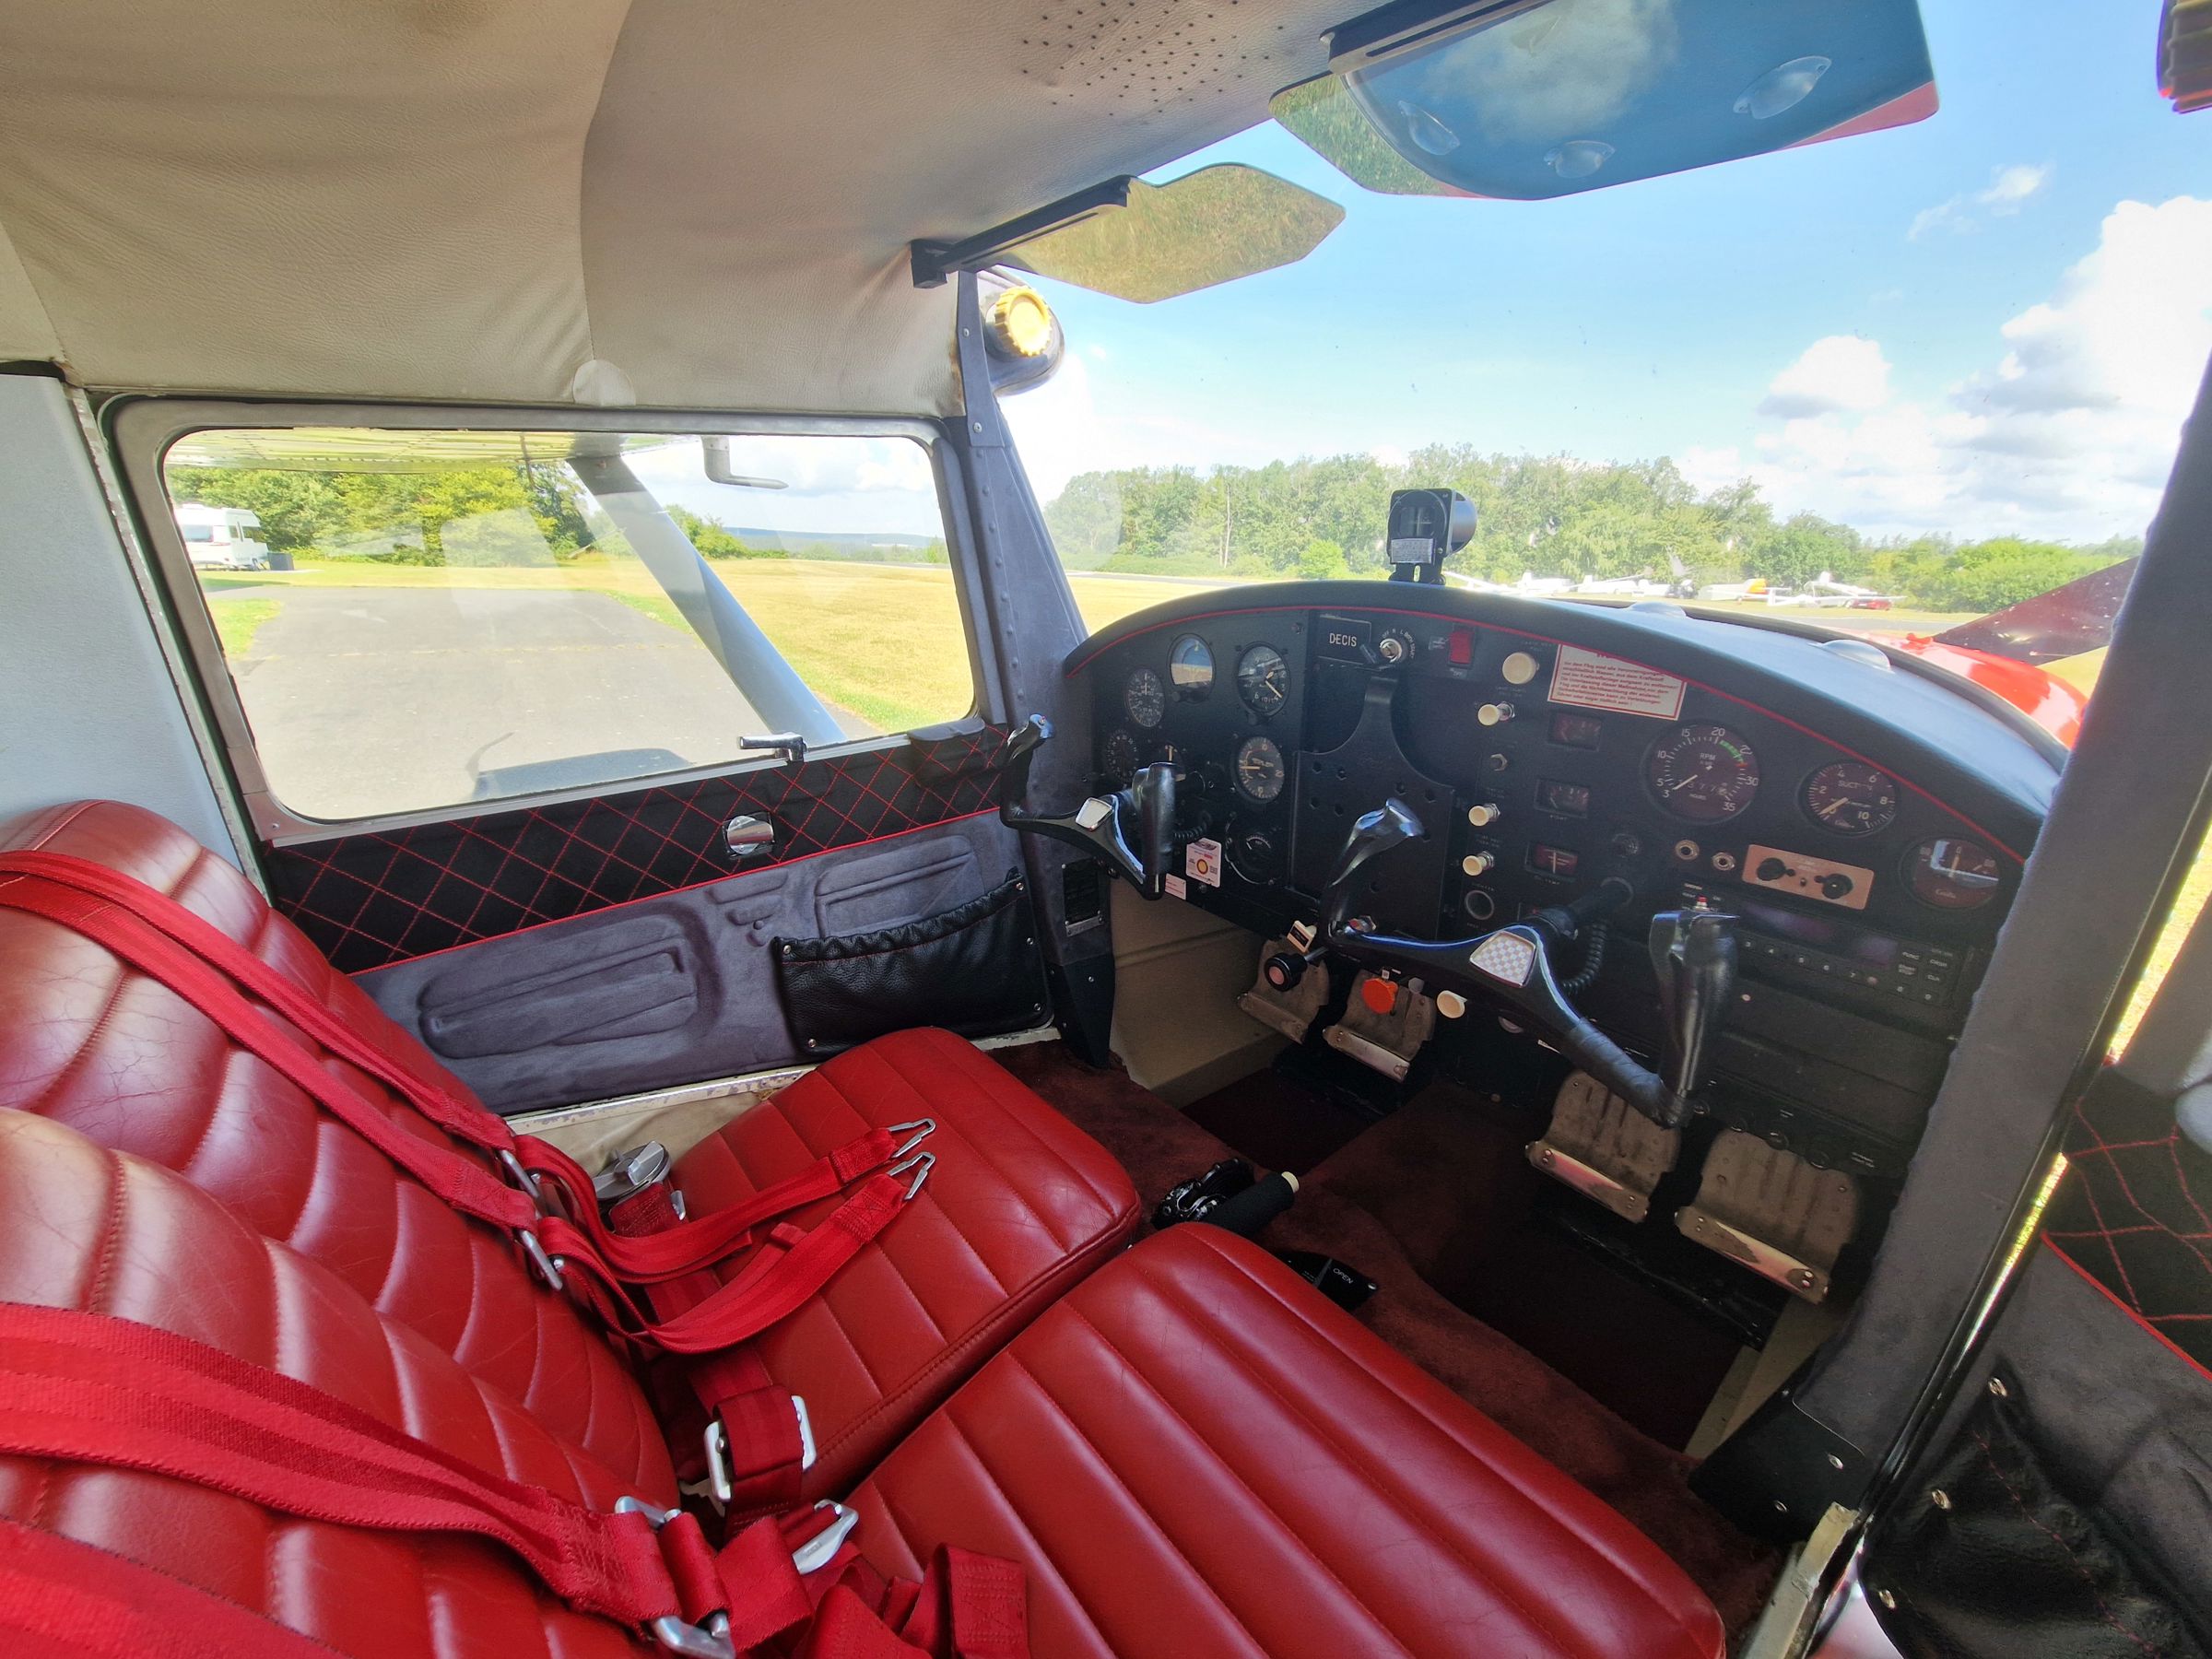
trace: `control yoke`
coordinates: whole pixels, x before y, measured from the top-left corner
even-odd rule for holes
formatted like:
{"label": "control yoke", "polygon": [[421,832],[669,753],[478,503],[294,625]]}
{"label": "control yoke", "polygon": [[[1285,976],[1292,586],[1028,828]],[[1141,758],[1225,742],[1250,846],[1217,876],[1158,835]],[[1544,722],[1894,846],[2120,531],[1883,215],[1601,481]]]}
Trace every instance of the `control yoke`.
{"label": "control yoke", "polygon": [[1072,815],[1032,814],[1026,806],[1030,770],[1038,750],[1053,735],[1052,725],[1042,715],[1032,715],[1010,733],[1003,752],[998,812],[1003,822],[1018,830],[1059,841],[1104,857],[1118,873],[1148,900],[1160,897],[1174,848],[1176,767],[1161,761],[1139,769],[1126,790],[1088,798]]}
{"label": "control yoke", "polygon": [[1507,927],[1456,940],[1432,941],[1383,934],[1371,919],[1352,914],[1360,873],[1371,861],[1423,832],[1418,819],[1402,802],[1392,799],[1356,820],[1332,873],[1324,910],[1324,934],[1330,946],[1350,959],[1429,979],[1473,982],[1526,1014],[1574,1063],[1663,1127],[1678,1127],[1687,1120],[1710,1045],[1735,980],[1734,918],[1709,912],[1663,913],[1654,920],[1651,947],[1667,1026],[1665,1076],[1642,1066],[1580,1012],[1561,991],[1550,962],[1550,945],[1573,939],[1580,928],[1634,899],[1630,883],[1615,876],[1564,906],[1547,908]]}

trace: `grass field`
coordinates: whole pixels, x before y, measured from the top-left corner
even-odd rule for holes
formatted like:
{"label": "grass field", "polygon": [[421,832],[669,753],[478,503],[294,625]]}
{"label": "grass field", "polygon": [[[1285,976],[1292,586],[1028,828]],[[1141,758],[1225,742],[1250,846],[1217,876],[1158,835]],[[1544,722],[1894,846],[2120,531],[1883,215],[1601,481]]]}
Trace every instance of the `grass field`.
{"label": "grass field", "polygon": [[282,601],[266,598],[227,598],[222,603],[211,606],[210,609],[226,658],[235,661],[247,653],[259,630],[280,612]]}

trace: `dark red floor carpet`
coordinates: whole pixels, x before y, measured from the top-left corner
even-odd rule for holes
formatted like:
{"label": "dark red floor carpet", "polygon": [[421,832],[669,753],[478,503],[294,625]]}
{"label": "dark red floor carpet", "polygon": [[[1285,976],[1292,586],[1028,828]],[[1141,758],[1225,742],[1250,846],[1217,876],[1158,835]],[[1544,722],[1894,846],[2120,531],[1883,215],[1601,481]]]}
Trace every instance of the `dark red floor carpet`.
{"label": "dark red floor carpet", "polygon": [[[1533,1354],[1462,1309],[1430,1284],[1399,1238],[1359,1200],[1376,1197],[1383,1159],[1340,1157],[1315,1169],[1293,1209],[1267,1229],[1259,1241],[1271,1248],[1320,1250],[1354,1265],[1382,1287],[1357,1316],[1379,1335],[1613,1506],[1653,1540],[1711,1596],[1733,1631],[1746,1628],[1763,1602],[1779,1563],[1775,1551],[1742,1535],[1688,1488],[1692,1460],[1639,1430]],[[1230,1147],[1119,1071],[1087,1068],[1056,1042],[997,1051],[996,1058],[1115,1154],[1129,1171],[1148,1210],[1169,1187],[1231,1154]],[[1391,1184],[1393,1199],[1409,1183],[1425,1221],[1400,1224],[1430,1243],[1439,1262],[1458,1244],[1477,1245],[1488,1220],[1451,1205],[1440,1188],[1421,1182]],[[1340,1161],[1347,1187],[1339,1190],[1333,1166]]]}
{"label": "dark red floor carpet", "polygon": [[1273,1170],[1288,1170],[1302,1177],[1369,1128],[1372,1121],[1267,1069],[1240,1079],[1192,1103],[1184,1112],[1188,1119],[1248,1158]]}

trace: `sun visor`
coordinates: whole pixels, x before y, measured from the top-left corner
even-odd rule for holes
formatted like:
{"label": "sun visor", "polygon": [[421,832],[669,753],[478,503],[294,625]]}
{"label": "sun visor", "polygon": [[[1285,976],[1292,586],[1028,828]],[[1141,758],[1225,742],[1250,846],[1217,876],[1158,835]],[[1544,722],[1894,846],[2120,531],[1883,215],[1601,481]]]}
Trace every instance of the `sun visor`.
{"label": "sun visor", "polygon": [[1240,164],[1219,164],[1156,186],[1135,178],[1117,179],[955,243],[915,243],[913,259],[916,286],[932,287],[956,272],[1000,265],[1139,303],[1151,303],[1295,263],[1312,252],[1344,219],[1341,206],[1262,170]]}

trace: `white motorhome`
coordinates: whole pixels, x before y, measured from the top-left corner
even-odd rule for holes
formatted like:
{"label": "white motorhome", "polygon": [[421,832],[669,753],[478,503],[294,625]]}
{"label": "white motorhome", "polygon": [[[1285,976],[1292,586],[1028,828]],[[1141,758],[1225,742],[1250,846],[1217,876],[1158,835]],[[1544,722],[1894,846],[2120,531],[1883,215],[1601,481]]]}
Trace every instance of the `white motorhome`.
{"label": "white motorhome", "polygon": [[191,564],[196,568],[229,570],[265,570],[271,566],[270,547],[253,533],[261,529],[258,516],[250,510],[211,506],[188,501],[176,504],[174,516]]}

